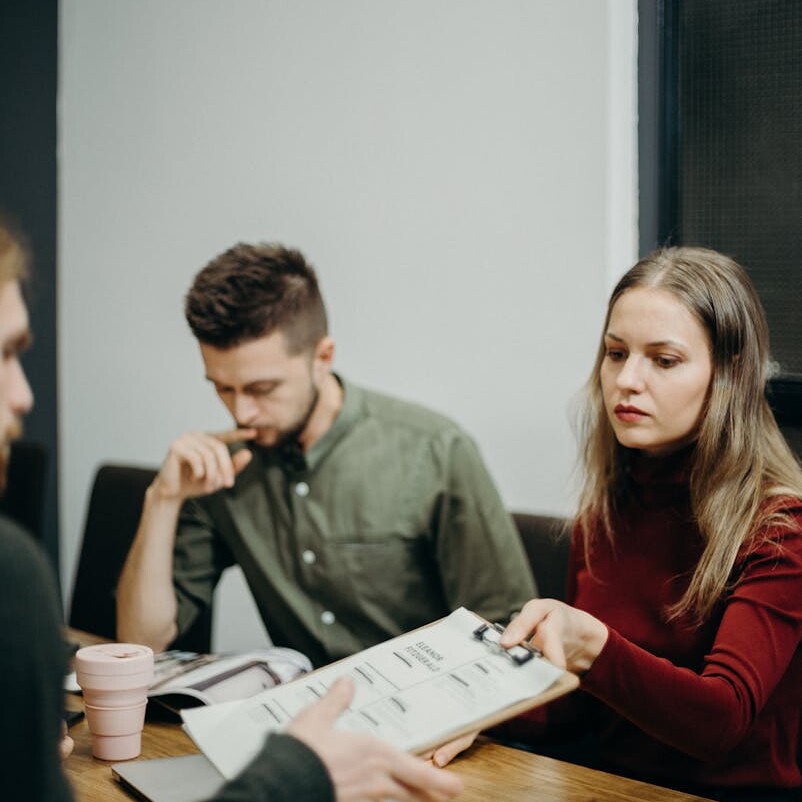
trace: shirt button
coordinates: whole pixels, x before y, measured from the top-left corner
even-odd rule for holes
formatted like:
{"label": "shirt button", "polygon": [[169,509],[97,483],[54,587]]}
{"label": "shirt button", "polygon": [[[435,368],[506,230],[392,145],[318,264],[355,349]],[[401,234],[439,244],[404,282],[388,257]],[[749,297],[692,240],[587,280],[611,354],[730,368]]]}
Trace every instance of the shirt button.
{"label": "shirt button", "polygon": [[305,497],[309,495],[310,489],[309,485],[305,482],[300,482],[295,485],[295,491],[296,495],[300,497]]}
{"label": "shirt button", "polygon": [[317,558],[315,553],[311,550],[307,549],[302,552],[302,559],[306,564],[310,565],[315,563]]}
{"label": "shirt button", "polygon": [[334,614],[330,611],[324,611],[321,615],[321,620],[323,624],[330,625],[334,623],[336,619]]}

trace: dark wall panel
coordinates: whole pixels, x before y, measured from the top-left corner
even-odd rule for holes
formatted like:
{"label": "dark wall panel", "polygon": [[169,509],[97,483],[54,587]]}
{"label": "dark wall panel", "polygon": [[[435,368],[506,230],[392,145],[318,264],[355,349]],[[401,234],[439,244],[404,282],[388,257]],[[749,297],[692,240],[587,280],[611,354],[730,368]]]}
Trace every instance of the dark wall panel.
{"label": "dark wall panel", "polygon": [[27,295],[36,343],[24,362],[36,397],[35,408],[26,423],[26,437],[47,445],[49,454],[44,531],[45,545],[54,562],[58,562],[58,547],[56,475],[57,455],[56,310],[56,259],[57,203],[56,131],[58,0],[27,0],[23,2],[0,2],[0,177],[0,209],[12,216],[27,235],[33,251],[35,279]]}
{"label": "dark wall panel", "polygon": [[638,144],[639,176],[639,252],[642,257],[656,248],[676,244],[678,199],[677,158],[678,139],[677,108],[676,9],[674,0],[638,0]]}
{"label": "dark wall panel", "polygon": [[802,3],[794,0],[684,0],[677,3],[678,112],[679,154],[678,164],[679,198],[678,238],[681,243],[706,245],[732,255],[749,270],[767,310],[772,338],[772,350],[784,373],[802,377]]}

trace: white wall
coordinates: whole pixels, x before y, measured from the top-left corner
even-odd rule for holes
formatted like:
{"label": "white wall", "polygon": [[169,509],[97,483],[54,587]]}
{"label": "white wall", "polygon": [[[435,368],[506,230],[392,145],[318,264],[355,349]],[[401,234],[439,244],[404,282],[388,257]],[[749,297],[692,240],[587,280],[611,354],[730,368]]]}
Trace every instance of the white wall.
{"label": "white wall", "polygon": [[[225,426],[227,418],[203,379],[199,356],[181,315],[182,296],[198,268],[237,240],[278,240],[300,247],[318,268],[338,349],[337,367],[351,379],[447,411],[475,435],[510,508],[566,513],[571,507],[570,473],[575,452],[566,407],[588,373],[609,281],[629,266],[635,254],[635,0],[320,0],[64,0],[61,5],[59,327],[63,585],[70,588],[91,476],[103,460],[158,464],[169,441],[186,429]],[[217,646],[245,646],[262,636],[239,610],[243,595],[229,584],[224,593],[225,636]]]}

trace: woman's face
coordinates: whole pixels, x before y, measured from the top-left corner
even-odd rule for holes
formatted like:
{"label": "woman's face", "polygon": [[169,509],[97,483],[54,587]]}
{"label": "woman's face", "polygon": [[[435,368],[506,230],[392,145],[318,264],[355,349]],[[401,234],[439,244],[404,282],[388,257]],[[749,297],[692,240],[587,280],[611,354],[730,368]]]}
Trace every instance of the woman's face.
{"label": "woman's face", "polygon": [[624,446],[657,455],[673,451],[695,439],[712,375],[712,363],[708,336],[701,324],[671,293],[660,289],[637,287],[624,292],[613,305],[604,339],[606,352],[600,370],[600,379],[606,412],[618,440]]}

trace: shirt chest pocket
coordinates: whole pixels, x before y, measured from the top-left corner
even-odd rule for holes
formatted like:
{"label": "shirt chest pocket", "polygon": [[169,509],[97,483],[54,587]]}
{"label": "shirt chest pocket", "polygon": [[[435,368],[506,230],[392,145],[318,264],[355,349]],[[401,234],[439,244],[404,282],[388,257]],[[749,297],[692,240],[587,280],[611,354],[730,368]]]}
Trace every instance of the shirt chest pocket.
{"label": "shirt chest pocket", "polygon": [[329,562],[350,594],[365,600],[393,606],[409,596],[429,595],[428,586],[434,582],[440,585],[435,564],[430,555],[427,540],[423,537],[411,537],[393,534],[381,537],[375,536],[364,538],[357,542],[340,540],[327,544]]}

